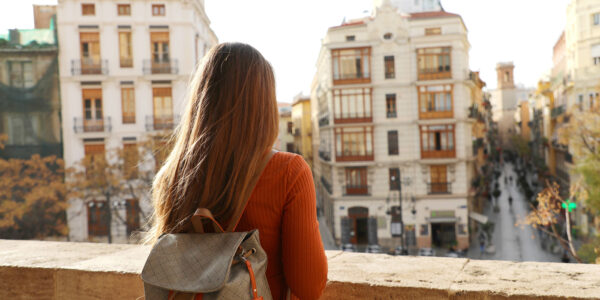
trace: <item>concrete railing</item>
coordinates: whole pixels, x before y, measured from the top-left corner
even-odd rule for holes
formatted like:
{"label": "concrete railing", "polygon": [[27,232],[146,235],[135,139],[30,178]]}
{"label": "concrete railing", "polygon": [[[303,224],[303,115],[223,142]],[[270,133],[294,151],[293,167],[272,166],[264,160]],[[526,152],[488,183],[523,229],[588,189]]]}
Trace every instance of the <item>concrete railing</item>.
{"label": "concrete railing", "polygon": [[[596,265],[495,261],[426,257],[396,257],[380,254],[345,253],[330,250],[327,254],[329,267],[328,283],[322,299],[527,299],[600,299],[600,266]],[[78,243],[0,240],[0,299],[137,299],[143,295],[142,282],[138,277],[150,248],[146,246]]]}

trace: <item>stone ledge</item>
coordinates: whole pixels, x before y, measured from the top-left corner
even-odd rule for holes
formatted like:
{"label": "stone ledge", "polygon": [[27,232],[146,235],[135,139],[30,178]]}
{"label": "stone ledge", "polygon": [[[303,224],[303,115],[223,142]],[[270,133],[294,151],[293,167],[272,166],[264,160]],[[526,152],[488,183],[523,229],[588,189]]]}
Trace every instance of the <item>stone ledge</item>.
{"label": "stone ledge", "polygon": [[[382,254],[368,254],[327,251],[329,268],[328,283],[322,299],[540,299],[600,299],[600,266],[596,265],[495,261],[426,257],[395,257]],[[138,276],[150,250],[149,246],[0,240],[0,299],[136,299],[143,295],[142,283]]]}

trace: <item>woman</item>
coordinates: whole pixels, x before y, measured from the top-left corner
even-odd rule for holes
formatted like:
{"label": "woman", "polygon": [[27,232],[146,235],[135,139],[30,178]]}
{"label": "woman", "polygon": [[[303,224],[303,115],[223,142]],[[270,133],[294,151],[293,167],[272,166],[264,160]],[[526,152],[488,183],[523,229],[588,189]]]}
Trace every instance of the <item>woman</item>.
{"label": "woman", "polygon": [[[201,67],[197,70],[191,83],[187,104],[181,123],[175,134],[174,148],[155,178],[152,195],[155,213],[150,234],[151,241],[155,241],[162,233],[185,232],[190,218],[197,208],[208,208],[222,225],[228,225],[235,211],[241,209],[244,200],[249,199],[236,231],[259,230],[261,244],[268,256],[267,276],[273,299],[285,299],[289,288],[292,298],[317,299],[326,285],[327,265],[317,223],[315,192],[310,169],[301,156],[285,152],[270,153],[278,134],[278,110],[276,101],[274,75],[270,65],[257,50],[248,45],[237,43],[225,43],[215,47],[207,54]],[[251,187],[254,178],[258,178],[255,188]]]}

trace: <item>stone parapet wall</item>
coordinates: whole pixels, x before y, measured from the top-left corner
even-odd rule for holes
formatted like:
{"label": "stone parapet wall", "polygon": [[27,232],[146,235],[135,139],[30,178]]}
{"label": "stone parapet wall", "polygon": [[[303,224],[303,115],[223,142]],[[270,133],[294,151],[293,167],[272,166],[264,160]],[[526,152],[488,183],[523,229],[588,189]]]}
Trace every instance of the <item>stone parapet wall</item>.
{"label": "stone parapet wall", "polygon": [[[328,250],[329,281],[322,299],[549,299],[600,299],[600,266],[594,265],[496,261],[427,257],[397,257],[381,254],[348,253]],[[148,246],[80,243],[0,240],[0,299],[136,299],[144,295],[139,274],[150,249]]]}

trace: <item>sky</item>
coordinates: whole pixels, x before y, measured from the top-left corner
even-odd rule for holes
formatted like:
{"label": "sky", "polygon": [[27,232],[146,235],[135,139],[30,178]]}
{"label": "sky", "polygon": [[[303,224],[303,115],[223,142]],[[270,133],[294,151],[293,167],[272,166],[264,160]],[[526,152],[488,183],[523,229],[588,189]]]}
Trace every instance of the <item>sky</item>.
{"label": "sky", "polygon": [[[211,26],[221,42],[235,41],[247,43],[258,49],[273,65],[276,74],[278,102],[291,102],[298,93],[308,94],[316,69],[315,64],[320,50],[321,40],[325,35],[328,27],[339,25],[343,20],[358,17],[372,9],[373,0],[304,0],[300,1],[284,0],[205,0],[206,12],[212,22]],[[566,7],[570,0],[441,0],[445,10],[462,16],[469,32],[468,37],[471,44],[470,57],[470,70],[479,71],[489,90],[496,87],[495,67],[497,62],[513,61],[515,65],[515,81],[526,86],[535,86],[539,78],[552,67],[552,49],[566,24]],[[56,0],[0,0],[0,33],[4,33],[10,28],[33,28],[32,4],[56,4]]]}

